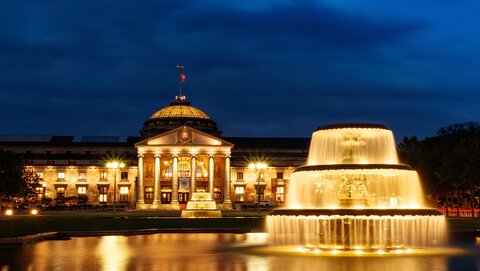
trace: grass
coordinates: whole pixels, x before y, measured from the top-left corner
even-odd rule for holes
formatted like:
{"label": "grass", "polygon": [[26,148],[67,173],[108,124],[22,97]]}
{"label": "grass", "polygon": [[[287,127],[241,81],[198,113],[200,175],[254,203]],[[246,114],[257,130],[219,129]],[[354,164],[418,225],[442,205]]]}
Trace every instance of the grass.
{"label": "grass", "polygon": [[227,228],[256,229],[263,228],[263,223],[264,219],[258,214],[239,214],[243,216],[247,215],[251,217],[241,218],[233,217],[233,213],[229,213],[226,218],[216,219],[186,219],[180,218],[180,212],[157,212],[153,213],[145,212],[125,212],[95,213],[67,213],[41,214],[37,216],[24,215],[4,216],[0,216],[0,238],[21,236],[44,232],[69,231],[99,231],[122,230],[132,230],[162,228]]}
{"label": "grass", "polygon": [[[44,232],[69,231],[99,231],[122,230],[133,230],[161,228],[191,228],[254,229],[254,230],[263,229],[265,213],[247,212],[223,212],[224,218],[218,219],[186,219],[180,218],[180,212],[110,212],[101,213],[97,212],[83,213],[70,213],[62,212],[50,214],[41,214],[37,216],[24,215],[4,216],[0,216],[0,238],[21,236]],[[480,230],[480,218],[448,218],[447,221],[450,232],[476,232]]]}

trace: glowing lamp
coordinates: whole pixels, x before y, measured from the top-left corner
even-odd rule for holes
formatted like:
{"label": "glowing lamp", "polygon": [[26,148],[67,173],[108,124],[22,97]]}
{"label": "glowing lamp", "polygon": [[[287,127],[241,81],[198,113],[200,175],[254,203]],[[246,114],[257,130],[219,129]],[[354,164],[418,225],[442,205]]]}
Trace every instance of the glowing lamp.
{"label": "glowing lamp", "polygon": [[8,209],[5,211],[5,215],[8,216],[12,216],[13,214],[13,210],[12,209]]}
{"label": "glowing lamp", "polygon": [[38,210],[36,209],[32,209],[30,212],[31,215],[38,215]]}

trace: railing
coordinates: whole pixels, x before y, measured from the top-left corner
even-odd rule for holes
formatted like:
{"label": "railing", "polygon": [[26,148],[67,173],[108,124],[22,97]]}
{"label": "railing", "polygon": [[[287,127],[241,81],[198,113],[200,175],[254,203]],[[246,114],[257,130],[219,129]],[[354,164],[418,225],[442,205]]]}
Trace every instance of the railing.
{"label": "railing", "polygon": [[[480,208],[474,208],[473,211],[473,216],[472,213],[472,208],[448,208],[448,216],[451,217],[480,217]],[[439,208],[437,209],[445,215],[447,215],[446,208]]]}

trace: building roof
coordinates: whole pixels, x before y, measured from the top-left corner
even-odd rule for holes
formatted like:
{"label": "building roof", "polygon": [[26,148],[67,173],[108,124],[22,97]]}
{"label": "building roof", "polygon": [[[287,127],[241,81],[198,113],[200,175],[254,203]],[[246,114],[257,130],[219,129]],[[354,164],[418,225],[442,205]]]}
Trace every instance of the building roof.
{"label": "building roof", "polygon": [[151,115],[149,119],[163,119],[180,118],[203,119],[211,119],[206,113],[199,109],[193,106],[191,106],[190,102],[184,101],[173,101],[170,105],[159,110]]}

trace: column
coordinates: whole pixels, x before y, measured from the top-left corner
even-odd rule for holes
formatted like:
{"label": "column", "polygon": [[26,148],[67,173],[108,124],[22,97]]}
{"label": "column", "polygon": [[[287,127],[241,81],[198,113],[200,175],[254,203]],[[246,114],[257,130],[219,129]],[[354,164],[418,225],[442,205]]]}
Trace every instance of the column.
{"label": "column", "polygon": [[209,166],[208,179],[209,192],[211,195],[212,199],[214,199],[214,156],[212,153],[210,156],[209,154],[209,159],[208,168]]}
{"label": "column", "polygon": [[137,191],[138,195],[137,204],[144,204],[144,193],[143,166],[143,160],[144,156],[143,154],[139,154],[138,157],[138,174]]}
{"label": "column", "polygon": [[230,198],[231,194],[230,189],[231,189],[230,178],[230,158],[231,158],[230,154],[227,154],[225,157],[225,171],[224,190],[224,197],[223,208],[226,209],[231,209],[232,207],[232,203]]}
{"label": "column", "polygon": [[179,208],[178,195],[179,180],[178,177],[178,157],[175,153],[175,155],[173,155],[173,163],[172,182],[172,199],[171,204],[172,208],[177,209]]}
{"label": "column", "polygon": [[154,195],[153,204],[160,204],[160,161],[161,155],[159,154],[155,154],[154,175]]}
{"label": "column", "polygon": [[193,193],[196,192],[196,155],[192,155],[191,158],[191,176],[190,193],[190,200],[191,198]]}

